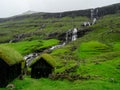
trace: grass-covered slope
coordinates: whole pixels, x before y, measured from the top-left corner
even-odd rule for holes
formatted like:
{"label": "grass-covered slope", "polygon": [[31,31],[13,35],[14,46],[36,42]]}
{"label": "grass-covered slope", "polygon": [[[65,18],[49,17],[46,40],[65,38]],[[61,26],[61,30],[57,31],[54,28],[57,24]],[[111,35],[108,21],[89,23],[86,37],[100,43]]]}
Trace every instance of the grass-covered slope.
{"label": "grass-covered slope", "polygon": [[[118,13],[119,14],[109,15],[105,16],[100,18],[95,25],[88,27],[89,28],[93,30],[82,37],[73,42],[71,42],[64,47],[54,50],[51,54],[59,58],[61,67],[62,70],[66,70],[65,64],[61,64],[67,61],[68,62],[72,60],[76,60],[74,61],[80,64],[78,68],[77,67],[76,72],[72,72],[68,74],[78,74],[82,76],[88,76],[94,81],[99,80],[102,82],[109,82],[109,85],[107,86],[108,90],[111,90],[112,88],[109,88],[110,83],[115,83],[113,84],[119,85],[120,83],[120,44],[120,21],[119,23],[120,18],[120,14]],[[117,86],[113,88],[119,89]],[[60,70],[60,67],[58,67],[57,70]],[[104,86],[104,89],[99,89],[102,90],[106,90]],[[71,67],[70,63],[69,62],[69,67]],[[64,60],[63,61],[63,62],[60,61]],[[102,84],[101,85],[102,87]]]}
{"label": "grass-covered slope", "polygon": [[24,55],[34,52],[41,52],[43,50],[50,48],[50,47],[58,44],[59,42],[59,40],[54,39],[51,39],[47,40],[39,40],[25,41],[20,42],[16,43],[11,43],[1,44],[4,46],[8,46],[13,48],[17,51],[23,55]]}
{"label": "grass-covered slope", "polygon": [[100,18],[95,25],[94,25],[90,27],[93,31],[88,34],[81,39],[83,40],[98,40],[104,43],[109,44],[110,43],[111,44],[120,40],[119,33],[120,35],[119,30],[120,32],[120,13],[116,14],[110,15],[106,15],[106,16]]}
{"label": "grass-covered slope", "polygon": [[[86,28],[93,30],[91,32],[87,33],[83,37],[79,38],[75,41],[69,43],[63,47],[53,50],[50,54],[55,58],[56,62],[56,68],[55,72],[53,72],[55,76],[57,72],[58,73],[62,74],[64,78],[58,78],[58,80],[41,79],[35,80],[37,79],[32,79],[29,77],[25,77],[23,81],[21,81],[17,79],[16,80],[12,82],[16,85],[15,90],[30,90],[28,89],[37,90],[49,90],[47,89],[56,90],[88,90],[86,89],[95,90],[119,90],[120,88],[120,36],[120,21],[119,23],[120,18],[120,14],[118,13],[119,14],[107,15],[106,16],[99,18],[99,19],[95,25]],[[16,43],[10,44],[6,44],[15,48],[19,51],[24,55],[31,52],[35,50],[41,50],[41,42],[40,42],[36,40],[34,41],[27,41]],[[72,22],[66,22],[66,19],[72,20],[73,18],[70,19],[70,17],[64,17],[66,18],[59,18],[59,20],[61,19],[65,22],[54,22],[54,23],[47,24],[46,28],[43,29],[39,32],[43,33],[47,31],[48,30],[47,34],[48,33],[53,32],[53,30],[62,32],[61,28],[63,27],[66,29],[62,29],[66,31],[69,26],[69,28],[73,25],[80,25],[81,21],[76,22],[78,23],[70,24]],[[82,77],[90,77],[86,79],[81,79],[81,78],[72,82],[64,80],[62,79],[68,79],[69,76],[71,79],[73,75],[78,75]],[[49,43],[42,44],[48,47],[49,46],[55,45],[55,43],[51,44],[51,39]],[[77,68],[74,69],[76,70],[64,72],[69,69],[77,65]],[[60,23],[63,24],[64,23],[65,25],[59,28],[58,29]],[[28,52],[29,48],[27,47],[35,47],[29,51]],[[68,75],[67,77],[64,77],[64,73]],[[23,43],[27,42],[27,44]],[[55,23],[59,23],[59,24],[57,24]]]}
{"label": "grass-covered slope", "polygon": [[46,19],[37,17],[37,18],[33,16],[33,17],[30,18],[28,17],[18,20],[13,20],[12,22],[12,20],[1,23],[0,24],[0,42],[9,42],[9,41],[14,39],[20,35],[21,35],[20,41],[21,40],[36,40],[48,38],[49,34],[54,33],[58,33],[60,34],[66,31],[75,27],[76,27],[80,28],[82,23],[89,20],[87,17],[80,17],[82,16],[75,17],[73,18],[68,16],[60,18],[48,18]]}
{"label": "grass-covered slope", "polygon": [[110,47],[104,44],[97,41],[89,41],[91,42],[82,43],[79,48],[77,53],[78,53],[80,58],[87,58],[91,56],[99,55],[99,54],[111,51]]}

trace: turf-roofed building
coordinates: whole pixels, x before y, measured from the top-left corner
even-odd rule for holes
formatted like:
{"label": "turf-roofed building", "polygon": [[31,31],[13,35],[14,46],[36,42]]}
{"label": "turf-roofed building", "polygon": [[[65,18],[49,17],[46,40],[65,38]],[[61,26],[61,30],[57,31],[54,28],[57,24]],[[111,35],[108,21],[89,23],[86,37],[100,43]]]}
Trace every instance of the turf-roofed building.
{"label": "turf-roofed building", "polygon": [[23,66],[22,64],[24,61],[23,57],[17,52],[13,49],[9,47],[0,45],[0,87],[4,87],[10,82],[20,75],[21,75],[22,70]]}
{"label": "turf-roofed building", "polygon": [[55,63],[56,64],[54,59],[53,58],[53,57],[48,54],[43,54],[37,57],[37,58],[33,60],[30,66],[32,68],[31,71],[31,77],[34,78],[48,77],[49,75],[50,74],[51,74],[55,67]]}

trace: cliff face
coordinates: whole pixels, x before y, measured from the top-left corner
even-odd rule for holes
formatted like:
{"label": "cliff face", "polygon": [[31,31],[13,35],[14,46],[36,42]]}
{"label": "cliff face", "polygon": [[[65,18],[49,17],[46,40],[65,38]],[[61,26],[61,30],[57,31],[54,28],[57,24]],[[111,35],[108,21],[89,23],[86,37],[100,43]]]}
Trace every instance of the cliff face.
{"label": "cliff face", "polygon": [[[87,10],[82,10],[70,11],[66,12],[54,13],[45,13],[41,12],[39,13],[35,13],[28,15],[14,16],[15,17],[6,18],[2,19],[1,17],[0,22],[3,22],[11,20],[19,20],[32,17],[39,18],[49,18],[53,17],[58,18],[65,17],[66,16],[73,17],[73,18],[77,16],[86,16],[90,18],[91,16],[91,9],[85,9]],[[96,8],[93,10],[98,10],[98,14],[97,12],[98,17],[99,17],[109,14],[114,14],[120,12],[120,3],[116,4],[115,4],[103,7]]]}
{"label": "cliff face", "polygon": [[114,14],[120,12],[120,3],[112,5],[99,8],[95,8],[99,10],[98,15],[99,17],[109,14]]}
{"label": "cliff face", "polygon": [[[46,18],[53,17],[59,18],[62,17],[69,16],[75,18],[73,17],[80,16],[86,16],[90,18],[91,16],[91,9],[87,9],[85,10],[81,10],[73,11],[58,13],[47,13],[44,15],[42,16]],[[98,17],[101,17],[108,14],[114,14],[120,12],[120,3],[116,4],[115,4],[103,7],[99,7],[94,9],[94,12],[97,12]]]}

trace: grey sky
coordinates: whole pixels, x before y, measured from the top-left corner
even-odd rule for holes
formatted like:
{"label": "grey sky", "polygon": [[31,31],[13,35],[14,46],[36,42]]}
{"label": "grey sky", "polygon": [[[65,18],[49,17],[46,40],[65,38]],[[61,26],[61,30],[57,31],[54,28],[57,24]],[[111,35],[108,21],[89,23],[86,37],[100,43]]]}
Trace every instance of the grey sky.
{"label": "grey sky", "polygon": [[115,3],[120,3],[120,0],[0,0],[0,18],[5,17],[7,17],[23,13],[24,12],[29,10],[41,12],[57,12],[64,11],[75,10],[79,10],[83,9],[92,8],[108,5]]}

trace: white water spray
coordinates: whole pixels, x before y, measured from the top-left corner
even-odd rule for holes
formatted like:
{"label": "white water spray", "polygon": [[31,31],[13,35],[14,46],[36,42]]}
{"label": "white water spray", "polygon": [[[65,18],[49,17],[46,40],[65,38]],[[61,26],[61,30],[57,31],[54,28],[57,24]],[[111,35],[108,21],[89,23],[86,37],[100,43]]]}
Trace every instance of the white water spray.
{"label": "white water spray", "polygon": [[72,41],[75,41],[77,38],[77,30],[78,32],[77,28],[74,28],[72,34]]}

